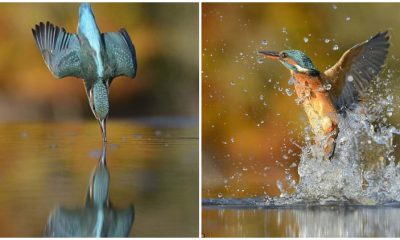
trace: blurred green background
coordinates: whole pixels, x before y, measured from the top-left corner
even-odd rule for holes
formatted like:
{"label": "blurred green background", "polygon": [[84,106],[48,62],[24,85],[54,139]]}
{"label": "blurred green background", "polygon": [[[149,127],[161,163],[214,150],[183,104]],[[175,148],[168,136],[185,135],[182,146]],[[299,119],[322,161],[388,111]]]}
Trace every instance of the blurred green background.
{"label": "blurred green background", "polygon": [[[110,101],[111,107],[110,118],[144,116],[185,116],[194,117],[198,115],[198,5],[187,3],[111,3],[91,3],[99,27],[102,32],[116,31],[125,26],[136,48],[138,63],[138,74],[135,80],[122,77],[113,81],[110,90]],[[92,114],[88,105],[81,80],[73,78],[67,78],[60,80],[55,79],[46,67],[32,36],[31,29],[41,21],[49,21],[56,25],[63,27],[69,32],[76,32],[78,17],[79,3],[2,3],[0,12],[0,121],[71,120],[87,118],[92,119]]]}
{"label": "blurred green background", "polygon": [[[259,50],[272,50],[299,49],[308,55],[322,72],[334,64],[347,49],[360,42],[366,40],[380,31],[390,30],[391,44],[386,66],[380,76],[385,79],[390,69],[392,73],[391,81],[397,81],[399,76],[398,69],[400,32],[398,28],[400,4],[394,3],[230,3],[222,4],[205,2],[202,6],[202,72],[202,134],[203,198],[228,197],[245,197],[260,196],[266,194],[274,196],[279,194],[276,180],[284,181],[286,175],[290,174],[297,178],[297,166],[304,139],[303,132],[308,123],[302,107],[296,105],[294,90],[288,83],[290,73],[282,64],[265,59],[260,59]],[[398,124],[399,118],[397,108],[388,121]],[[393,89],[395,103],[398,103],[399,88]]]}

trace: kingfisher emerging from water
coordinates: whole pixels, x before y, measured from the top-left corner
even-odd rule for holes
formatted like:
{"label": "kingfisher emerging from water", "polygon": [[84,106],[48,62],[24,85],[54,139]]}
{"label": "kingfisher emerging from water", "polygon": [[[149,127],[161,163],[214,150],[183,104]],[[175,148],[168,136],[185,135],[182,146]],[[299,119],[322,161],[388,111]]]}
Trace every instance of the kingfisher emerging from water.
{"label": "kingfisher emerging from water", "polygon": [[62,78],[70,76],[83,79],[89,103],[92,111],[99,123],[102,133],[103,141],[107,142],[106,131],[106,120],[109,113],[109,86],[114,78],[122,75],[134,78],[137,71],[136,52],[130,37],[125,29],[121,28],[118,32],[111,32],[101,33],[96,23],[95,17],[89,3],[81,3],[79,11],[79,20],[76,34],[66,32],[66,29],[55,26],[49,22],[45,23],[41,22],[32,30],[37,45],[40,50],[46,64],[53,75],[57,78]]}
{"label": "kingfisher emerging from water", "polygon": [[335,141],[339,132],[338,126],[339,114],[345,114],[346,109],[353,110],[362,99],[363,95],[373,79],[377,76],[383,66],[388,53],[389,43],[389,36],[387,31],[379,33],[368,40],[358,44],[346,51],[335,65],[324,72],[320,72],[314,65],[309,57],[302,52],[297,50],[286,50],[281,52],[269,51],[260,51],[260,53],[271,59],[279,60],[284,66],[290,70],[296,93],[302,104],[317,140],[321,137],[325,138],[324,151],[325,157],[331,159],[334,153],[335,147]]}

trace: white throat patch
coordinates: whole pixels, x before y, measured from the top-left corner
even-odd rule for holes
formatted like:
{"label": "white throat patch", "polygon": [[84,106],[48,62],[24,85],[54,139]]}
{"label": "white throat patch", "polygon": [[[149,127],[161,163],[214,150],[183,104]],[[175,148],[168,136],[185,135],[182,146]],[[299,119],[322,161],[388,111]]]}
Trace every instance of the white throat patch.
{"label": "white throat patch", "polygon": [[296,68],[298,72],[306,73],[310,71],[309,70],[300,66],[296,64],[297,65],[294,65]]}

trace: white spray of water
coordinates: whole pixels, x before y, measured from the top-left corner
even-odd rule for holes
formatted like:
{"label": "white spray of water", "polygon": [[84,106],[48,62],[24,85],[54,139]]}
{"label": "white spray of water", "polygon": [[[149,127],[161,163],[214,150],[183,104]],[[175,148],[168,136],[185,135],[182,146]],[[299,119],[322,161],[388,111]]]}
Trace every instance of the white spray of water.
{"label": "white spray of water", "polygon": [[285,190],[280,189],[284,198],[274,198],[274,204],[290,204],[298,202],[317,202],[322,203],[332,201],[343,201],[360,204],[379,204],[396,201],[400,201],[400,166],[395,160],[393,143],[394,135],[399,134],[399,130],[381,119],[386,119],[387,111],[393,112],[393,98],[390,94],[387,80],[382,80],[378,85],[385,85],[387,89],[381,95],[371,90],[371,95],[369,99],[352,111],[347,111],[345,116],[341,116],[339,124],[340,131],[336,143],[335,155],[330,161],[325,159],[323,155],[324,151],[323,144],[314,144],[308,127],[305,132],[306,145],[302,149],[298,171],[300,178],[300,182],[294,186],[295,193],[288,196]]}

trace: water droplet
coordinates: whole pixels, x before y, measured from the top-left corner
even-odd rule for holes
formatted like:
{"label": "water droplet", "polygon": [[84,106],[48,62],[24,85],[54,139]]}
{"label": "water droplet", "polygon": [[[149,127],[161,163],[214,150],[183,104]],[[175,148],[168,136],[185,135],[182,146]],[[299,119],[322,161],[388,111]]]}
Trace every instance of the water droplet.
{"label": "water droplet", "polygon": [[261,64],[264,62],[264,59],[262,58],[258,58],[257,61],[260,65]]}
{"label": "water droplet", "polygon": [[346,18],[346,21],[350,21],[351,19],[348,15]]}
{"label": "water droplet", "polygon": [[222,193],[218,193],[217,197],[218,195],[218,198],[222,198],[223,196],[223,194]]}
{"label": "water droplet", "polygon": [[324,42],[327,43],[331,42],[330,41],[330,40],[331,39],[325,38]]}
{"label": "water droplet", "polygon": [[335,51],[337,51],[339,48],[340,47],[336,44],[335,44],[332,49]]}
{"label": "water droplet", "polygon": [[261,43],[263,45],[268,45],[268,40],[262,40]]}
{"label": "water droplet", "polygon": [[288,81],[289,86],[290,85],[294,85],[294,78],[290,78]]}
{"label": "water droplet", "polygon": [[390,117],[394,114],[393,113],[392,111],[388,111],[387,114],[388,117]]}
{"label": "water droplet", "polygon": [[333,4],[332,5],[333,10],[336,10],[338,8],[337,5]]}
{"label": "water droplet", "polygon": [[237,84],[233,81],[231,81],[230,84],[231,86],[235,86]]}
{"label": "water droplet", "polygon": [[303,39],[305,43],[308,43],[309,39],[306,37],[303,38]]}
{"label": "water droplet", "polygon": [[293,93],[290,89],[286,88],[285,91],[288,96],[292,96],[293,94]]}
{"label": "water droplet", "polygon": [[296,104],[299,105],[303,102],[302,98],[296,98],[295,101]]}
{"label": "water droplet", "polygon": [[354,81],[354,77],[352,75],[348,75],[347,77],[347,81],[350,82]]}
{"label": "water droplet", "polygon": [[328,91],[331,89],[332,85],[330,84],[326,84],[325,86],[324,84],[324,89]]}
{"label": "water droplet", "polygon": [[260,95],[259,98],[262,102],[264,100],[264,96],[262,95]]}
{"label": "water droplet", "polygon": [[245,167],[242,168],[243,171],[247,171],[248,169]]}
{"label": "water droplet", "polygon": [[282,33],[287,34],[287,31],[286,27],[283,27],[282,29]]}
{"label": "water droplet", "polygon": [[234,143],[235,141],[233,137],[231,138],[230,139],[231,143]]}

